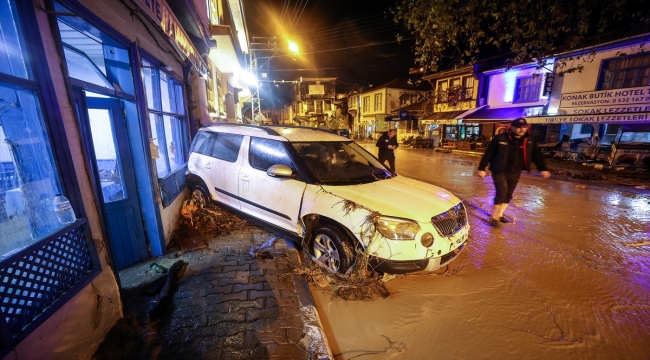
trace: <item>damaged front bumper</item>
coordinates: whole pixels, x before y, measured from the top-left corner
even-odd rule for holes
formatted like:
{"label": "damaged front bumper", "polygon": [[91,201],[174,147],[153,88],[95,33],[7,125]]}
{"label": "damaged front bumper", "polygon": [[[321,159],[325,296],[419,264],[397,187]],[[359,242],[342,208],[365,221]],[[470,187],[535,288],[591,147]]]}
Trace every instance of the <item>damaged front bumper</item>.
{"label": "damaged front bumper", "polygon": [[369,267],[375,271],[392,274],[403,274],[421,271],[434,271],[448,264],[456,258],[464,249],[467,243],[465,242],[455,249],[444,255],[437,257],[413,260],[396,260],[386,259],[374,256],[370,256],[369,261]]}

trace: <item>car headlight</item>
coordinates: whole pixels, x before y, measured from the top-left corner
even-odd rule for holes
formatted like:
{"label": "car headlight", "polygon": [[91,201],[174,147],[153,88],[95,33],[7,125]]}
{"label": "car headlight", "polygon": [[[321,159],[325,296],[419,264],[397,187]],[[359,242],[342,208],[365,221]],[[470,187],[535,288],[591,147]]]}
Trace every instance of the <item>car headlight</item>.
{"label": "car headlight", "polygon": [[398,240],[410,240],[414,239],[416,234],[420,229],[419,224],[411,220],[380,216],[376,223],[376,230],[383,236],[389,239]]}

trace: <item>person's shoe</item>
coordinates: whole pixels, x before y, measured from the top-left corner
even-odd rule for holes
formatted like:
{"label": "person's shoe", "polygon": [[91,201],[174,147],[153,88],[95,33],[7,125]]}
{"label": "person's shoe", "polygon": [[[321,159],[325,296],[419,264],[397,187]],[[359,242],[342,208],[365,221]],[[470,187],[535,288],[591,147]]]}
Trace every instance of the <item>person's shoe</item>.
{"label": "person's shoe", "polygon": [[507,217],[501,216],[499,220],[502,223],[510,223],[511,221],[506,218]]}
{"label": "person's shoe", "polygon": [[490,225],[492,225],[494,227],[500,227],[501,225],[499,221],[499,220],[492,218],[491,217],[489,221],[488,221]]}

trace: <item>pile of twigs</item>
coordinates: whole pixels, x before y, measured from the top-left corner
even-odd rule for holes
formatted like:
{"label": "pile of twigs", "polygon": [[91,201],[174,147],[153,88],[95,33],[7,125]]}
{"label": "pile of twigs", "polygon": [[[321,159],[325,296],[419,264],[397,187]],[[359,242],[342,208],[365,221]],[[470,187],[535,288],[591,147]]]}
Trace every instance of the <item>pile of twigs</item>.
{"label": "pile of twigs", "polygon": [[212,238],[231,233],[232,231],[244,229],[248,225],[246,220],[242,219],[223,209],[214,205],[210,205],[205,208],[199,208],[191,213],[191,222],[203,238]]}
{"label": "pile of twigs", "polygon": [[357,262],[344,274],[337,273],[320,264],[305,250],[304,254],[303,265],[299,267],[294,267],[293,271],[298,274],[303,275],[308,282],[318,288],[331,291],[333,297],[337,297],[347,300],[360,300],[367,301],[379,297],[385,298],[391,294],[386,287],[384,281],[384,276],[368,269],[368,256],[365,251],[357,250]]}

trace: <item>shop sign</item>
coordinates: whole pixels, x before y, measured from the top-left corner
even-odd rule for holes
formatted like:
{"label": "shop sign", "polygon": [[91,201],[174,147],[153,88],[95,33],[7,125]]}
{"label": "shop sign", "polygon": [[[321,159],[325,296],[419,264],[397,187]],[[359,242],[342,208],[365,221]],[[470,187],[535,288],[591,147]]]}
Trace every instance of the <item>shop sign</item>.
{"label": "shop sign", "polygon": [[609,159],[610,165],[616,166],[635,167],[642,167],[646,166],[644,162],[646,158],[650,158],[650,150],[638,149],[639,150],[631,149],[617,149],[615,145],[612,145],[612,150],[610,154]]}
{"label": "shop sign", "polygon": [[585,92],[562,94],[559,108],[560,110],[568,108],[591,106],[626,106],[629,104],[637,104],[650,103],[650,86],[641,87]]}
{"label": "shop sign", "polygon": [[602,114],[627,113],[631,113],[650,112],[650,105],[646,104],[639,104],[637,105],[606,106],[579,107],[563,109],[560,109],[560,112],[565,111],[567,115],[579,115]]}
{"label": "shop sign", "polygon": [[533,117],[527,118],[527,123],[544,124],[576,123],[605,123],[609,124],[622,123],[650,123],[650,112],[643,112],[641,113],[609,114],[595,115],[565,115],[541,117]]}
{"label": "shop sign", "polygon": [[207,66],[183,29],[180,23],[172,12],[165,0],[135,0],[138,4],[156,24],[158,24],[165,34],[180,52],[188,58],[190,62],[194,65],[201,75],[207,75]]}
{"label": "shop sign", "polygon": [[449,120],[435,120],[434,123],[437,124],[451,124],[455,125],[459,123],[459,121],[455,119],[451,119]]}
{"label": "shop sign", "polygon": [[308,91],[309,95],[324,95],[325,93],[324,85],[308,85]]}

